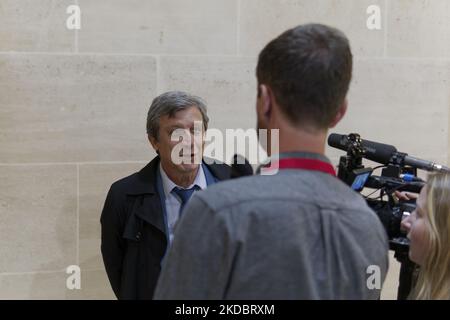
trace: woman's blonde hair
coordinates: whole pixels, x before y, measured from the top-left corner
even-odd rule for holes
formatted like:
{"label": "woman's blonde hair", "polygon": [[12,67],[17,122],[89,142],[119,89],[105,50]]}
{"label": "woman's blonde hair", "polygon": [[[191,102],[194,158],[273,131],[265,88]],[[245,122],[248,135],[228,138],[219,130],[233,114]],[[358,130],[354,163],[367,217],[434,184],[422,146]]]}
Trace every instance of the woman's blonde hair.
{"label": "woman's blonde hair", "polygon": [[450,299],[450,174],[446,173],[444,174],[434,174],[429,176],[427,186],[427,218],[425,222],[429,244],[428,251],[423,264],[420,268],[419,274],[416,285],[412,293],[412,298],[417,299]]}

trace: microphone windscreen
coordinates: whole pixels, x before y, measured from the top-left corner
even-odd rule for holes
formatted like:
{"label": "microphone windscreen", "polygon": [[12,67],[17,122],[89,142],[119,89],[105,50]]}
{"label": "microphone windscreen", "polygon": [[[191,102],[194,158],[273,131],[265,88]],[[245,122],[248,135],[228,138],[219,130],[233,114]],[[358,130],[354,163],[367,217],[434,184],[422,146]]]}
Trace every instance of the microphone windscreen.
{"label": "microphone windscreen", "polygon": [[233,157],[231,165],[231,178],[238,178],[244,176],[249,176],[254,174],[253,169],[248,160],[244,157],[240,155],[236,154]]}
{"label": "microphone windscreen", "polygon": [[[361,141],[362,145],[365,150],[364,158],[380,163],[384,164],[388,164],[392,157],[397,151],[397,150],[394,146],[362,139]],[[348,146],[350,142],[348,136],[334,133],[331,133],[328,138],[328,145],[335,148],[345,151],[348,151]]]}

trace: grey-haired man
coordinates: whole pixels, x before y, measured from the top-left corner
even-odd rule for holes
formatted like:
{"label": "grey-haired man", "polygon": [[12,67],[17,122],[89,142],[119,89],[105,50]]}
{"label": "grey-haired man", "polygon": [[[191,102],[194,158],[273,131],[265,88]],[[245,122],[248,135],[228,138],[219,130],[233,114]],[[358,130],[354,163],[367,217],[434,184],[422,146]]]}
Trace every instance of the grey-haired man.
{"label": "grey-haired man", "polygon": [[[148,113],[147,122],[147,132],[149,141],[158,154],[154,159],[141,170],[112,184],[106,199],[101,217],[102,237],[101,249],[104,263],[112,288],[118,299],[151,299],[160,272],[162,260],[173,237],[174,227],[180,216],[183,208],[193,193],[219,181],[230,178],[230,167],[219,163],[207,164],[202,160],[204,142],[203,138],[209,122],[205,103],[201,99],[184,92],[173,91],[164,93],[154,99]],[[174,148],[179,145],[179,141],[174,141],[173,137],[177,130],[187,133],[189,144],[187,148],[182,148],[179,154],[181,163],[174,161],[174,156],[178,156],[178,152],[174,152]],[[198,128],[199,123],[203,124]]]}

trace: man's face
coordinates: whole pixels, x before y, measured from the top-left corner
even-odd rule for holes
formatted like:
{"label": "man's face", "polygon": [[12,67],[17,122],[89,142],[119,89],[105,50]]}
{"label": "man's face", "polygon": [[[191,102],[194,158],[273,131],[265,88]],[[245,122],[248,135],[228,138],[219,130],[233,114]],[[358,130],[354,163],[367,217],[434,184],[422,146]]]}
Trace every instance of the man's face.
{"label": "man's face", "polygon": [[[204,129],[202,115],[200,111],[196,106],[193,106],[176,112],[172,118],[167,115],[160,117],[159,128],[159,135],[158,140],[151,137],[150,140],[153,146],[159,153],[163,167],[167,170],[174,174],[179,174],[188,173],[197,170],[203,154],[204,140]],[[176,164],[177,158],[183,158],[182,164]],[[180,134],[184,135],[180,139]]]}

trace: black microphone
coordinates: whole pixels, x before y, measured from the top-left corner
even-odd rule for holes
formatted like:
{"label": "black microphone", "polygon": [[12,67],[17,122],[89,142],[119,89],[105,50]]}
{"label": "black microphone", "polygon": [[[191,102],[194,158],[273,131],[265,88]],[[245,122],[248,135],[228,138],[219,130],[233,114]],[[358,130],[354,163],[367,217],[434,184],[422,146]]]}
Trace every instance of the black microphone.
{"label": "black microphone", "polygon": [[[445,166],[429,161],[416,158],[403,153],[398,152],[394,146],[376,142],[361,139],[361,143],[365,150],[364,158],[383,164],[389,164],[394,156],[399,158],[403,162],[402,164],[429,171],[443,171],[450,172],[449,168]],[[345,151],[347,151],[350,142],[347,136],[333,133],[329,135],[328,141],[328,145],[335,148]]]}
{"label": "black microphone", "polygon": [[245,176],[249,176],[254,174],[253,169],[248,160],[244,157],[240,155],[236,154],[235,154],[232,159],[231,168],[231,178],[237,178]]}
{"label": "black microphone", "polygon": [[[393,155],[397,153],[397,150],[394,146],[361,139],[362,145],[366,152],[364,157],[370,160],[380,163],[384,164],[388,164]],[[335,148],[345,151],[348,151],[349,141],[348,136],[334,133],[331,133],[328,138],[328,145]]]}

